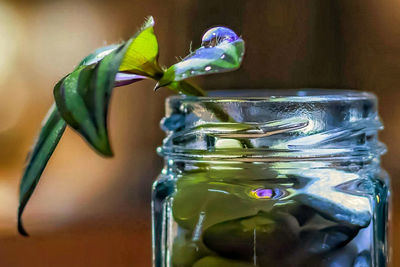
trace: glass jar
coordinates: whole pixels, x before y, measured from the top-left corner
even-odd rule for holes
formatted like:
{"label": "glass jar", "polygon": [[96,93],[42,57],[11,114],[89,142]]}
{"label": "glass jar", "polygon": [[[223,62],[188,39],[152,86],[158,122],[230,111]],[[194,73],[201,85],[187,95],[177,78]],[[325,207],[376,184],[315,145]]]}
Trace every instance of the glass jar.
{"label": "glass jar", "polygon": [[380,156],[385,152],[385,146],[377,140],[377,131],[382,128],[377,112],[377,100],[373,94],[363,92],[339,90],[259,90],[255,91],[213,91],[210,97],[195,97],[173,96],[166,100],[166,115],[161,124],[167,135],[158,151],[165,158],[165,165],[153,188],[153,267],[203,267],[226,266],[235,267],[268,266],[387,266],[387,228],[389,187],[388,176],[380,166]]}

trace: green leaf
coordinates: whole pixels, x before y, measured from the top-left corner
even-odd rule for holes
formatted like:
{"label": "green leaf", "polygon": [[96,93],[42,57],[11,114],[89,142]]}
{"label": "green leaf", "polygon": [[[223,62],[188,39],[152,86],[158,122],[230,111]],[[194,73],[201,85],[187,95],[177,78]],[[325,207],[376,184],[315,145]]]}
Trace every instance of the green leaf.
{"label": "green leaf", "polygon": [[109,144],[100,143],[97,132],[97,129],[92,120],[91,115],[88,110],[88,106],[94,105],[89,101],[85,101],[84,96],[88,94],[91,81],[97,65],[93,65],[91,66],[81,66],[65,78],[60,87],[55,88],[54,93],[56,103],[61,115],[68,125],[76,130],[85,137],[86,140],[98,150],[102,151],[103,154],[110,154]]}
{"label": "green leaf", "polygon": [[[47,163],[49,159],[56,147],[60,139],[64,132],[66,125],[65,121],[61,117],[55,105],[53,105],[49,112],[48,116],[45,120],[41,131],[28,160],[20,186],[20,192],[18,214],[18,232],[26,237],[28,235],[23,226],[21,217],[24,209],[34,190]],[[55,87],[59,87],[61,82],[59,82]]]}
{"label": "green leaf", "polygon": [[52,108],[44,125],[30,157],[21,182],[20,189],[20,203],[18,211],[18,231],[23,235],[28,235],[23,226],[21,217],[24,209],[34,190],[48,161],[59,141],[65,129],[67,123],[84,136],[89,143],[104,155],[112,155],[108,139],[106,124],[107,110],[109,99],[112,89],[116,85],[122,85],[145,78],[138,75],[121,75],[120,80],[115,80],[118,73],[122,61],[127,51],[134,39],[133,38],[123,45],[115,45],[99,48],[82,60],[72,73],[63,78],[54,88],[56,103]]}
{"label": "green leaf", "polygon": [[75,69],[76,69],[82,66],[88,66],[96,63],[103,59],[106,56],[112,52],[120,46],[115,44],[113,45],[111,45],[99,48],[94,51],[83,59],[78,65]]}
{"label": "green leaf", "polygon": [[124,55],[129,43],[121,46],[112,52],[95,65],[81,66],[66,77],[60,87],[54,89],[54,94],[57,106],[62,116],[67,123],[81,134],[97,151],[106,156],[111,156],[112,154],[108,138],[106,127],[106,121],[109,99],[114,86],[115,78]]}
{"label": "green leaf", "polygon": [[[80,65],[68,76],[65,79],[61,86],[54,91],[55,100],[61,115],[67,123],[69,125],[80,133],[97,151],[106,156],[111,156],[112,152],[109,142],[107,127],[107,114],[109,101],[113,87],[126,84],[125,78],[120,81],[116,81],[117,76],[124,73],[133,77],[128,82],[140,80],[146,77],[150,77],[161,76],[162,71],[157,62],[158,52],[158,46],[153,29],[154,21],[150,17],[139,32],[127,42],[116,48],[112,47],[97,50],[82,61]],[[100,58],[101,56],[105,56],[96,63],[90,64]]]}
{"label": "green leaf", "polygon": [[154,19],[151,17],[149,17],[139,32],[131,39],[132,41],[128,49],[122,62],[120,67],[120,71],[125,72],[146,76],[153,78],[158,79],[163,75],[163,71],[159,65],[158,60],[159,51],[157,39],[154,33]]}
{"label": "green leaf", "polygon": [[[20,194],[20,205],[18,211],[18,230],[23,235],[28,235],[23,227],[21,217],[24,209],[38,182],[41,174],[60,139],[67,124],[79,132],[89,143],[93,147],[103,155],[111,156],[112,152],[110,147],[107,128],[107,118],[108,106],[112,90],[116,86],[122,86],[146,78],[151,78],[159,81],[158,86],[167,86],[174,91],[188,95],[204,96],[205,92],[199,88],[183,80],[195,76],[232,70],[239,67],[244,53],[244,42],[229,29],[220,27],[207,32],[203,39],[202,47],[180,62],[168,69],[167,74],[158,64],[158,46],[157,39],[154,33],[154,21],[151,16],[138,33],[127,42],[120,45],[113,45],[100,48],[96,50],[82,60],[72,73],[63,78],[54,88],[54,95],[56,103],[51,110],[50,114],[43,127],[28,163],[21,183]],[[217,107],[210,105],[209,109],[215,112],[216,116],[223,121],[231,121],[231,118]]]}
{"label": "green leaf", "polygon": [[[177,93],[183,94],[189,96],[205,96],[206,94],[201,88],[194,85],[184,80],[177,82],[173,82],[169,84],[168,83],[168,88],[176,92]],[[159,87],[156,86],[155,90],[159,88]]]}
{"label": "green leaf", "polygon": [[239,68],[243,58],[244,52],[244,41],[240,38],[230,29],[222,27],[218,27],[208,30],[203,37],[202,46],[186,57],[186,58],[167,69],[163,76],[157,85],[157,88],[163,86],[189,78],[197,76],[230,71]]}

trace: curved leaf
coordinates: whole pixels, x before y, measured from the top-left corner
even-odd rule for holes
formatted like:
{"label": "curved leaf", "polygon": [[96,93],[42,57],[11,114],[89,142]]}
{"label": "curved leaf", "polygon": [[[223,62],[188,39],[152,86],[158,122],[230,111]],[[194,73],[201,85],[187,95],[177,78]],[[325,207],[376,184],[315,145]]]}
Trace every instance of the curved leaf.
{"label": "curved leaf", "polygon": [[[103,58],[118,48],[120,45],[113,44],[115,45],[111,45],[99,48],[94,51],[83,59],[78,65],[75,69],[76,70],[80,68],[82,66],[87,66],[95,64],[102,60]],[[121,86],[128,85],[138,80],[144,79],[148,78],[147,77],[135,74],[122,72],[118,72],[115,78],[115,82],[114,86],[117,87]]]}
{"label": "curved leaf", "polygon": [[[86,58],[81,63],[70,75],[66,77],[60,87],[54,90],[55,100],[61,115],[68,124],[82,135],[89,143],[93,147],[100,153],[106,156],[111,156],[112,152],[110,147],[107,129],[107,115],[109,100],[113,87],[124,85],[149,77],[161,76],[162,71],[157,62],[158,54],[158,44],[153,30],[154,20],[150,17],[140,31],[132,38],[127,42],[116,48],[112,46],[97,50]],[[89,65],[95,61],[101,58],[97,63]]]}
{"label": "curved leaf", "polygon": [[103,143],[101,145],[98,137],[96,125],[94,125],[91,119],[91,115],[88,110],[88,105],[93,105],[89,101],[85,101],[84,97],[89,91],[89,87],[96,68],[96,64],[91,66],[81,66],[65,78],[60,87],[54,89],[54,94],[56,103],[61,115],[68,125],[69,125],[81,134],[98,150],[105,154],[110,154],[109,145]]}
{"label": "curved leaf", "polygon": [[60,87],[55,88],[54,93],[57,106],[63,118],[70,126],[76,130],[98,151],[102,154],[108,156],[112,155],[106,130],[105,119],[98,115],[99,111],[104,116],[106,116],[109,96],[114,85],[114,81],[121,61],[123,56],[120,52],[124,48],[124,44],[104,57],[98,64],[87,66],[82,65],[66,77]]}
{"label": "curved leaf", "polygon": [[106,56],[112,52],[120,46],[115,44],[113,45],[111,45],[99,48],[94,51],[83,59],[78,65],[75,69],[79,68],[81,66],[86,66],[94,64],[98,62],[104,58]]}
{"label": "curved leaf", "polygon": [[[112,155],[107,132],[107,114],[109,101],[113,87],[129,84],[142,79],[151,78],[160,82],[156,86],[166,86],[177,92],[189,95],[201,96],[206,95],[204,91],[184,80],[194,76],[233,70],[239,67],[244,53],[244,43],[235,33],[226,28],[215,28],[207,32],[203,37],[202,47],[191,54],[182,61],[170,67],[166,73],[158,64],[158,43],[153,29],[154,21],[151,16],[138,33],[126,43],[99,48],[81,61],[74,71],[61,80],[54,88],[54,93],[56,104],[51,110],[50,114],[42,129],[21,181],[20,194],[20,205],[18,211],[18,229],[21,234],[27,235],[22,225],[21,215],[26,205],[39,180],[40,176],[63,133],[67,124],[76,130],[98,151],[102,154],[108,156]],[[216,107],[209,106],[210,110],[214,111],[217,117],[224,121],[230,121],[230,117]]]}
{"label": "curved leaf", "polygon": [[211,29],[204,34],[202,41],[202,46],[186,57],[186,58],[167,69],[157,86],[158,87],[169,85],[170,83],[180,81],[189,78],[197,76],[230,71],[234,70],[240,67],[244,54],[244,41],[240,38],[230,29],[222,27],[217,27]]}
{"label": "curved leaf", "polygon": [[126,74],[119,72],[120,65],[133,39],[111,52],[95,65],[85,66],[80,66],[65,79],[61,86],[54,91],[56,102],[62,116],[69,125],[80,133],[97,151],[106,156],[111,156],[112,152],[109,142],[107,128],[107,114],[109,101],[113,87],[124,85],[147,78],[143,76],[134,74]]}
{"label": "curved leaf", "polygon": [[153,78],[159,78],[163,75],[163,71],[160,67],[158,62],[158,58],[159,52],[157,39],[154,33],[154,19],[151,17],[149,17],[139,32],[131,39],[132,41],[120,66],[120,71],[128,72]]}
{"label": "curved leaf", "polygon": [[24,209],[32,194],[49,159],[56,147],[66,127],[66,121],[74,128],[78,130],[97,150],[106,155],[112,155],[108,140],[106,125],[107,107],[112,88],[115,86],[122,86],[147,77],[143,76],[118,72],[123,58],[132,41],[132,39],[123,45],[112,45],[98,49],[82,60],[73,72],[64,78],[54,87],[54,91],[57,104],[53,106],[43,126],[33,151],[28,159],[28,163],[21,181],[18,214],[18,231],[23,235],[28,235],[23,226],[21,217]]}
{"label": "curved leaf", "polygon": [[[24,209],[34,190],[47,163],[49,159],[56,147],[65,129],[66,125],[65,121],[61,117],[55,105],[53,105],[48,114],[47,118],[44,120],[44,124],[28,160],[20,186],[20,192],[18,214],[18,232],[26,237],[28,235],[23,226],[21,217]],[[55,86],[59,88],[60,82]]]}

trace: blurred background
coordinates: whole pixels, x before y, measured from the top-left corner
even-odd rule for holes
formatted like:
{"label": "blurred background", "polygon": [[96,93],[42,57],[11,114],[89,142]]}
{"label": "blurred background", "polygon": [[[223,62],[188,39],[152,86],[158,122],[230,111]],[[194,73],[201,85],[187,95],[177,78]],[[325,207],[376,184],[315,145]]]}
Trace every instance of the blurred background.
{"label": "blurred background", "polygon": [[[26,155],[40,127],[41,122],[52,102],[52,87],[86,55],[95,48],[130,38],[149,14],[155,17],[160,49],[160,62],[167,66],[177,62],[176,57],[187,55],[192,41],[194,48],[199,46],[202,34],[207,28],[217,25],[226,25],[242,35],[247,45],[247,53],[242,67],[239,71],[196,80],[206,89],[231,88],[297,88],[301,87],[348,88],[371,91],[378,95],[380,106],[380,113],[386,127],[380,136],[390,149],[383,159],[384,166],[392,176],[393,194],[393,228],[398,229],[400,222],[400,165],[397,161],[400,157],[400,48],[400,1],[346,0],[285,1],[205,0],[160,0],[111,0],[0,0],[0,242],[0,266],[150,266],[151,255],[150,200],[151,184],[161,169],[162,161],[154,152],[164,136],[158,125],[164,111],[163,102],[169,94],[165,88],[153,93],[153,83],[146,81],[114,90],[109,119],[112,143],[116,157],[104,159],[91,150],[78,135],[68,129],[54,154],[24,215],[25,224],[31,235],[30,239],[16,235],[16,216],[18,187]],[[394,252],[400,250],[400,235],[392,234],[392,245]],[[400,254],[393,254],[393,266],[400,266]]]}

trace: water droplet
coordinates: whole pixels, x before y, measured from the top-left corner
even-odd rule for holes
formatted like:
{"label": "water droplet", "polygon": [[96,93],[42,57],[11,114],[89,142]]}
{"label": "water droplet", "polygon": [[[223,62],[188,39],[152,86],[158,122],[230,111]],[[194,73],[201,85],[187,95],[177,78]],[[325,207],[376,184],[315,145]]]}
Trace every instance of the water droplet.
{"label": "water droplet", "polygon": [[191,75],[197,74],[195,73],[197,72],[193,70],[189,72],[191,73]]}
{"label": "water droplet", "polygon": [[237,34],[228,28],[224,27],[215,27],[210,29],[203,35],[202,42],[202,46],[207,47],[214,47],[224,41],[232,42],[240,38],[236,35]]}
{"label": "water droplet", "polygon": [[222,54],[220,58],[223,59],[226,57],[225,54]]}
{"label": "water droplet", "polygon": [[207,66],[204,68],[205,71],[209,71],[213,68],[211,66]]}
{"label": "water droplet", "polygon": [[179,107],[179,111],[183,113],[188,113],[188,110],[187,105],[183,104]]}
{"label": "water droplet", "polygon": [[164,153],[164,149],[160,146],[161,147],[157,147],[156,151],[158,155],[164,157],[165,156]]}

